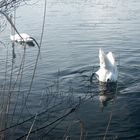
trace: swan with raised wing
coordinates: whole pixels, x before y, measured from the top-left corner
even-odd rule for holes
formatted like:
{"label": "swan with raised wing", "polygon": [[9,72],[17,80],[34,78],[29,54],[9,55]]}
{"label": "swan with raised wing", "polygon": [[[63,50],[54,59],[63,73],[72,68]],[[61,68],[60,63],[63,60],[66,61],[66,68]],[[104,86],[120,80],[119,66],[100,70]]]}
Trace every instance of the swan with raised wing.
{"label": "swan with raised wing", "polygon": [[116,82],[118,78],[118,72],[117,67],[114,56],[112,52],[110,52],[106,54],[104,52],[100,47],[99,51],[99,55],[100,67],[98,71],[96,72],[95,73],[95,74],[97,78],[100,82]]}

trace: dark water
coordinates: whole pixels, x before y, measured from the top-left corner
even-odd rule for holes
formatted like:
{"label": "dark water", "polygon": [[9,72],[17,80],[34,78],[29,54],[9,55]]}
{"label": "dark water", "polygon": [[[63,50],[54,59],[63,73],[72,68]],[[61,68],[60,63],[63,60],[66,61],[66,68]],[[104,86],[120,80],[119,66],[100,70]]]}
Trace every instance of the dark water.
{"label": "dark water", "polygon": [[[24,101],[28,95],[38,51],[37,48],[27,48],[25,54],[25,58],[23,71],[23,75],[20,88],[16,85],[16,91],[12,93],[11,110],[8,120],[14,119],[13,121],[9,121],[9,126],[16,123],[20,115],[21,120],[22,121],[34,115],[38,112],[47,108],[53,104],[63,102],[60,106],[58,106],[37,119],[39,119],[34,125],[34,129],[42,126],[60,117],[64,114],[68,112],[69,105],[73,106],[80,96],[83,100],[84,99],[76,111],[61,122],[49,134],[45,134],[52,128],[48,127],[30,136],[34,139],[70,139],[75,140],[80,139],[80,127],[79,118],[84,126],[84,138],[88,140],[100,140],[104,138],[107,127],[110,119],[109,127],[106,136],[107,140],[117,139],[122,140],[140,140],[140,111],[140,76],[140,46],[139,48],[140,40],[140,1],[136,0],[68,0],[47,0],[47,6],[46,23],[45,25],[44,36],[35,76],[31,92],[25,105]],[[94,78],[91,84],[89,80],[92,73],[97,70],[99,65],[98,54],[99,48],[103,48],[105,52],[112,51],[116,57],[119,70],[119,76],[117,90],[112,93],[104,94],[101,93],[99,84]],[[18,9],[16,15],[16,24],[19,31],[28,33],[40,41],[44,5],[44,1],[40,1],[34,5],[27,5]],[[1,65],[0,76],[2,85],[4,82],[6,58],[7,49],[8,51],[7,68],[7,85],[9,85],[12,65],[11,55],[11,45],[9,39],[9,27],[2,33],[3,39],[9,48],[0,47],[2,52],[0,57]],[[28,132],[33,121],[32,120],[20,126],[14,130],[5,131],[7,139],[13,138],[14,139],[18,138]],[[12,83],[16,79],[24,52],[24,48],[20,46],[15,46],[16,56],[13,65],[13,71]],[[17,103],[15,114],[13,115],[14,106]],[[20,110],[25,106],[22,116]],[[56,97],[56,101],[52,96],[52,92]],[[101,101],[104,97],[106,101],[101,103]],[[57,96],[55,93],[62,93]],[[62,111],[61,108],[67,108]]]}

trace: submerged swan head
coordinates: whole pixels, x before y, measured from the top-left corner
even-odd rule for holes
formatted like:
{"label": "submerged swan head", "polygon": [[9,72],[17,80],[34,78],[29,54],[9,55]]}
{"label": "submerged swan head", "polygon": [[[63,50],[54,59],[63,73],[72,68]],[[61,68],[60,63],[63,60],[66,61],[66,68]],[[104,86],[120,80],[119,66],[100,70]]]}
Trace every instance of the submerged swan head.
{"label": "submerged swan head", "polygon": [[107,54],[106,55],[102,49],[99,49],[99,55],[100,67],[98,71],[96,72],[96,76],[99,81],[102,82],[109,82],[107,81],[112,82],[116,82],[118,78],[118,72],[114,56],[112,52],[110,52]]}

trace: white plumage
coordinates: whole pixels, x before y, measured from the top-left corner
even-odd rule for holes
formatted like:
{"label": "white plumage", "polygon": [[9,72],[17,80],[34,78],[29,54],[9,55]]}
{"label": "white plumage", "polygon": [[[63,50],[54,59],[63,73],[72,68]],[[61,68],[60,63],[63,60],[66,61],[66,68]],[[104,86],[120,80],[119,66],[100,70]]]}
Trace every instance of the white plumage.
{"label": "white plumage", "polygon": [[24,33],[22,33],[19,35],[20,34],[10,35],[10,39],[14,42],[22,43],[23,42],[32,42],[33,41],[28,34]]}
{"label": "white plumage", "polygon": [[[12,42],[16,42],[21,44],[24,43],[28,44],[30,46],[34,46],[34,39],[27,34],[25,33],[19,33],[15,34],[15,32],[17,32],[16,28],[14,26],[12,19],[13,16],[11,15],[9,20],[11,25],[11,29],[10,38]],[[14,22],[15,24],[15,21]]]}
{"label": "white plumage", "polygon": [[118,72],[116,64],[115,59],[112,52],[110,52],[106,55],[102,49],[99,49],[99,53],[100,67],[98,71],[96,72],[96,76],[99,81],[104,82],[109,82],[107,81],[112,82],[116,82],[118,78]]}

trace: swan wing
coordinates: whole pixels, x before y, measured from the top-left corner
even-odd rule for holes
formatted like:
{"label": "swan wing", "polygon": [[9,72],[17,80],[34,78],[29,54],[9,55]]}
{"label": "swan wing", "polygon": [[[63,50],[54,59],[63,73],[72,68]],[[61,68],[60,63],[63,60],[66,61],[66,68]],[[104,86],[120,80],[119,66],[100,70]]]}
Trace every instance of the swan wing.
{"label": "swan wing", "polygon": [[110,64],[110,71],[112,69],[114,72],[115,74],[117,72],[117,68],[115,60],[115,58],[112,52],[110,52],[107,54],[107,58]]}
{"label": "swan wing", "polygon": [[101,48],[99,50],[99,56],[100,64],[100,68],[103,68],[110,69],[110,62],[107,56]]}
{"label": "swan wing", "polygon": [[112,81],[116,81],[118,76],[117,65],[116,67],[115,59],[112,52],[110,52],[106,55],[102,49],[99,49],[99,53],[100,67],[98,71],[96,72],[96,76],[98,80],[103,82],[107,82],[108,79]]}
{"label": "swan wing", "polygon": [[25,33],[22,33],[20,34],[23,39],[30,38],[30,36],[29,35]]}
{"label": "swan wing", "polygon": [[108,61],[110,62],[110,66],[111,78],[113,81],[117,81],[118,76],[118,72],[115,60],[115,58],[112,52],[109,52],[107,55]]}
{"label": "swan wing", "polygon": [[10,35],[10,39],[13,41],[16,41],[21,40],[21,37],[17,34],[13,35]]}
{"label": "swan wing", "polygon": [[25,33],[21,33],[19,36],[19,34],[11,35],[10,38],[12,41],[16,41],[19,42],[23,41],[27,42],[28,41],[32,41],[32,40],[29,35]]}
{"label": "swan wing", "polygon": [[114,56],[112,52],[110,52],[106,55],[107,57],[107,58],[110,63],[110,64],[114,66],[115,64],[115,60]]}

